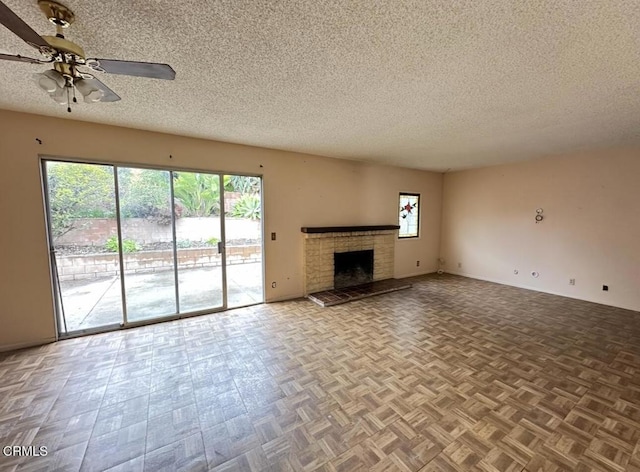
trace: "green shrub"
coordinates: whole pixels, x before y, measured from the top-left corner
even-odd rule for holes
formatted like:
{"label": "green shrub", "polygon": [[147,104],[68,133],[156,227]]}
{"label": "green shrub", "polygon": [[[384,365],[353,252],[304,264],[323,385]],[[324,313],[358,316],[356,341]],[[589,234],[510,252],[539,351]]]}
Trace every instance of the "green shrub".
{"label": "green shrub", "polygon": [[169,172],[150,169],[141,169],[119,168],[118,175],[120,198],[120,206],[121,216],[125,218],[147,218],[162,225],[167,225],[171,223],[170,184]]}
{"label": "green shrub", "polygon": [[[123,253],[132,253],[138,251],[140,248],[136,241],[129,239],[123,239]],[[112,235],[105,243],[105,249],[110,252],[118,252],[119,248],[118,239],[116,235]]]}
{"label": "green shrub", "polygon": [[219,189],[220,183],[220,179],[218,175],[210,174],[204,174],[189,172],[174,172],[174,193],[175,199],[185,210],[186,216],[205,217],[219,214],[220,210],[220,193]]}
{"label": "green shrub", "polygon": [[177,248],[182,249],[188,248],[192,247],[192,243],[191,241],[187,239],[188,240],[177,240],[176,245]]}
{"label": "green shrub", "polygon": [[226,191],[237,192],[245,194],[255,194],[260,192],[260,178],[248,176],[233,175],[231,176],[225,176],[224,182]]}
{"label": "green shrub", "polygon": [[63,235],[75,227],[77,218],[111,218],[115,216],[113,171],[109,166],[48,161],[46,169],[48,182],[49,200],[52,233],[55,238]]}
{"label": "green shrub", "polygon": [[241,218],[245,218],[253,220],[261,219],[261,201],[259,196],[254,194],[245,194],[237,201],[232,210],[232,216]]}
{"label": "green shrub", "polygon": [[212,246],[217,246],[219,242],[219,238],[215,237],[211,237],[205,241],[207,245]]}

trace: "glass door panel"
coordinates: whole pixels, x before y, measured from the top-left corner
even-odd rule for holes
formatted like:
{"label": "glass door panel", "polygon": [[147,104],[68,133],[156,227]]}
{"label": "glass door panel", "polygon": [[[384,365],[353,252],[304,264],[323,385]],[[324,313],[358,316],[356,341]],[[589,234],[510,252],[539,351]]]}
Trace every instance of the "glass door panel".
{"label": "glass door panel", "polygon": [[237,175],[224,175],[225,247],[226,254],[227,304],[229,308],[264,302],[263,283],[262,246],[262,219],[261,178],[257,177]]}
{"label": "glass door panel", "polygon": [[222,255],[219,249],[221,240],[220,191],[220,175],[180,171],[173,174],[174,203],[176,228],[179,305],[181,314],[223,307],[223,266]]}
{"label": "glass door panel", "polygon": [[178,312],[176,292],[175,261],[175,244],[173,226],[173,214],[171,202],[171,184],[169,171],[119,167],[117,171],[120,208],[122,258],[124,265],[123,276],[128,323],[165,317]]}
{"label": "glass door panel", "polygon": [[113,244],[117,237],[114,171],[113,166],[43,160],[53,275],[53,281],[57,298],[56,302],[60,335],[122,324],[123,315],[120,279],[120,263],[117,251]]}

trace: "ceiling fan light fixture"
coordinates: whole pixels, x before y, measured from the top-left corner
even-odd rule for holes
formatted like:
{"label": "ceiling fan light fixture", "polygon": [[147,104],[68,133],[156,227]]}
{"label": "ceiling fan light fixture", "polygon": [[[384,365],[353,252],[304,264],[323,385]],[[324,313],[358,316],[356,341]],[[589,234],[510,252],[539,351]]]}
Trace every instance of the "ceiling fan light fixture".
{"label": "ceiling fan light fixture", "polygon": [[63,76],[58,72],[54,70],[48,70],[43,73],[39,74],[35,74],[37,81],[39,87],[48,93],[55,93],[58,88],[64,87],[65,83]]}
{"label": "ceiling fan light fixture", "polygon": [[78,91],[83,95],[85,103],[93,103],[101,101],[104,95],[103,91],[101,91],[85,80],[81,79],[76,81],[75,85]]}
{"label": "ceiling fan light fixture", "polygon": [[103,92],[99,90],[92,90],[90,93],[84,96],[84,102],[87,103],[93,103],[100,102],[103,96]]}
{"label": "ceiling fan light fixture", "polygon": [[67,105],[68,103],[66,91],[67,90],[63,87],[59,87],[52,93],[50,93],[51,98],[58,104],[61,105]]}
{"label": "ceiling fan light fixture", "polygon": [[52,93],[55,92],[58,87],[55,81],[52,79],[46,76],[42,75],[38,80],[38,84],[40,88],[48,93]]}

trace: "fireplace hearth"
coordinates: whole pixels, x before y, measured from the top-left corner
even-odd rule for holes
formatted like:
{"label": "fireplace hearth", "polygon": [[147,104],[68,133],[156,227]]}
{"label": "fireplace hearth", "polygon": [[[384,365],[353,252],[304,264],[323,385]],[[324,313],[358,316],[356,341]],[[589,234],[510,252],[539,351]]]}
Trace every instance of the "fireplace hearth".
{"label": "fireplace hearth", "polygon": [[353,251],[338,253],[334,253],[334,288],[339,289],[368,283],[373,281],[374,267],[374,250],[361,250],[359,251]]}

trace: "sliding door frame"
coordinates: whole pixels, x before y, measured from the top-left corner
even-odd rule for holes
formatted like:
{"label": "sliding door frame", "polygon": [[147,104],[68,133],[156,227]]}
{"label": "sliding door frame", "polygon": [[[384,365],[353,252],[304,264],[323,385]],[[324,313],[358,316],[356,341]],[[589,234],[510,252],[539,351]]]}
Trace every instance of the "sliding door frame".
{"label": "sliding door frame", "polygon": [[[224,175],[237,175],[260,178],[260,199],[264,202],[264,179],[262,174],[232,171],[217,171],[186,167],[164,166],[123,161],[109,161],[44,154],[39,154],[38,158],[42,181],[43,197],[52,291],[54,302],[54,318],[56,329],[56,339],[65,339],[131,328],[226,311],[228,299],[227,287],[226,240],[224,206]],[[220,221],[221,241],[222,287],[222,306],[213,308],[194,311],[182,314],[179,308],[179,294],[177,248],[174,206],[171,210],[171,219],[173,239],[174,276],[176,300],[176,314],[136,321],[128,321],[127,311],[124,266],[124,255],[122,250],[118,251],[123,322],[109,324],[104,326],[79,330],[62,332],[61,328],[67,324],[64,320],[62,294],[59,289],[59,282],[50,211],[50,203],[46,162],[61,162],[66,163],[111,166],[114,174],[114,193],[116,216],[117,235],[120,249],[122,246],[122,231],[118,182],[118,168],[132,168],[168,171],[170,175],[171,204],[174,205],[174,187],[173,176],[174,172],[187,172],[217,175],[219,179],[221,216]],[[265,302],[265,275],[266,271],[264,253],[264,211],[262,211],[260,229],[262,242],[261,254],[262,301],[242,306],[251,306]]]}
{"label": "sliding door frame", "polygon": [[169,171],[170,195],[170,202],[171,208],[170,212],[171,218],[172,238],[173,242],[172,247],[173,264],[174,278],[174,290],[176,314],[180,314],[180,303],[179,284],[178,265],[177,242],[177,236],[175,212],[174,178],[174,175],[173,171]]}
{"label": "sliding door frame", "polygon": [[66,324],[66,320],[62,318],[61,299],[61,294],[59,290],[59,283],[57,263],[57,259],[54,248],[51,224],[49,190],[48,175],[46,167],[46,161],[39,155],[39,165],[42,182],[46,236],[48,245],[49,264],[51,285],[53,298],[54,320],[56,340],[60,338],[61,334],[61,328],[63,325],[67,334]]}
{"label": "sliding door frame", "polygon": [[223,268],[222,275],[223,310],[228,310],[227,277],[226,250],[226,223],[225,208],[224,201],[225,203],[224,174],[218,174],[219,182],[220,216],[221,214],[220,223],[221,239],[219,243],[221,258],[221,263]]}
{"label": "sliding door frame", "polygon": [[126,299],[125,274],[124,273],[124,256],[122,240],[122,229],[120,209],[120,194],[118,176],[118,168],[113,165],[114,183],[114,194],[116,209],[116,223],[118,243],[118,257],[119,263],[120,283],[122,310],[123,321],[122,319],[121,327],[128,325],[128,319]]}

